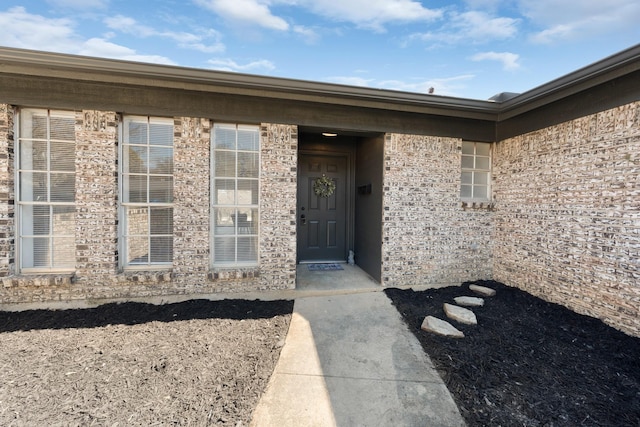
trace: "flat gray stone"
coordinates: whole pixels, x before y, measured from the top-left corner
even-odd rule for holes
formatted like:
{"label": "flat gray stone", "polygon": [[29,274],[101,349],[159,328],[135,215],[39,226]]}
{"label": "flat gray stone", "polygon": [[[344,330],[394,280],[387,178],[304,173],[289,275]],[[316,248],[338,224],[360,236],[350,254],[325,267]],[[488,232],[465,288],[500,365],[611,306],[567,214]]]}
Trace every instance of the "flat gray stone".
{"label": "flat gray stone", "polygon": [[437,318],[432,316],[425,317],[421,326],[421,329],[425,331],[435,333],[444,336],[452,337],[457,338],[463,338],[464,336],[463,332],[459,330],[452,325],[448,322]]}
{"label": "flat gray stone", "polygon": [[462,306],[479,307],[484,305],[484,299],[482,298],[466,296],[463,296],[459,297],[455,297],[454,300],[456,304]]}
{"label": "flat gray stone", "polygon": [[443,307],[446,314],[449,318],[457,321],[461,323],[472,325],[477,325],[477,320],[475,314],[470,310],[465,308],[450,304],[444,303]]}
{"label": "flat gray stone", "polygon": [[477,294],[487,297],[495,296],[496,292],[494,289],[492,289],[487,287],[476,285],[469,285],[469,289]]}

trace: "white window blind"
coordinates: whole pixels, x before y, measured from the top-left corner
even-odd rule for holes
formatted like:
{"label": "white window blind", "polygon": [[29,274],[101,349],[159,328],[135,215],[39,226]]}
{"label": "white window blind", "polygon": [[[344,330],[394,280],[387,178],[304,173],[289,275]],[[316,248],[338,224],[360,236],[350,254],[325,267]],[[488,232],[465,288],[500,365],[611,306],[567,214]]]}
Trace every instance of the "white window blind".
{"label": "white window blind", "polygon": [[462,146],[462,164],[461,187],[461,199],[465,200],[490,201],[491,155],[491,143],[486,143],[463,141]]}
{"label": "white window blind", "polygon": [[212,262],[214,266],[257,265],[258,259],[259,185],[259,126],[228,124],[215,124],[212,135],[212,210]]}
{"label": "white window blind", "polygon": [[156,266],[171,265],[173,258],[173,119],[133,116],[125,116],[122,123],[121,166],[121,207],[123,263],[125,267]]}
{"label": "white window blind", "polygon": [[24,272],[35,271],[74,270],[75,264],[75,112],[40,109],[22,109],[19,114],[17,158],[18,189],[17,193],[18,205],[18,237],[20,270]]}

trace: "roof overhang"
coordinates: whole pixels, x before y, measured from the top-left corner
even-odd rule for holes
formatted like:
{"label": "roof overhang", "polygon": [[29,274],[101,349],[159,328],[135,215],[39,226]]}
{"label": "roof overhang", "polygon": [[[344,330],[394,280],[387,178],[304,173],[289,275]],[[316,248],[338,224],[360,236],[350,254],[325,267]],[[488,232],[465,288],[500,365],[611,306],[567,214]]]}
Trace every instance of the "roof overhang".
{"label": "roof overhang", "polygon": [[[257,102],[263,104],[256,111],[256,115],[268,112],[271,104],[289,110],[286,117],[304,126],[324,126],[337,117],[343,126],[352,112],[361,130],[387,117],[393,122],[392,131],[403,131],[403,120],[410,120],[406,130],[417,129],[428,132],[435,128],[439,135],[446,134],[446,128],[465,126],[469,129],[458,136],[467,137],[480,128],[483,140],[498,139],[530,130],[532,119],[538,127],[560,119],[568,119],[624,102],[640,100],[640,44],[628,49],[521,94],[489,100],[478,100],[273,77],[107,59],[37,51],[0,47],[0,87],[0,97],[11,91],[10,101],[20,103],[23,88],[53,87],[55,82],[62,82],[67,90],[78,84],[90,93],[103,94],[114,88],[131,88],[139,95],[149,93],[163,93],[164,98],[153,99],[141,108],[158,105],[150,102],[175,96],[181,97],[184,107],[192,98],[199,102],[195,107],[206,108],[207,96],[218,100],[222,105],[234,107],[238,117],[241,105]],[[304,108],[307,115],[297,122],[295,110]],[[21,86],[12,91],[7,86],[13,82]],[[33,101],[38,94],[32,94],[24,99]],[[69,94],[66,101],[68,105],[74,100]],[[428,125],[420,124],[421,117],[428,121]],[[589,102],[588,108],[582,107]]]}
{"label": "roof overhang", "polygon": [[496,104],[489,101],[475,100],[433,95],[282,78],[144,63],[0,47],[0,73],[64,79],[183,90],[264,98],[393,110],[407,112],[486,120],[494,120],[498,108]]}
{"label": "roof overhang", "polygon": [[[634,73],[640,70],[640,44],[632,47],[566,75],[506,100],[500,104],[498,121],[505,120],[569,97]],[[640,81],[637,88],[640,89]],[[637,95],[640,100],[640,94]]]}

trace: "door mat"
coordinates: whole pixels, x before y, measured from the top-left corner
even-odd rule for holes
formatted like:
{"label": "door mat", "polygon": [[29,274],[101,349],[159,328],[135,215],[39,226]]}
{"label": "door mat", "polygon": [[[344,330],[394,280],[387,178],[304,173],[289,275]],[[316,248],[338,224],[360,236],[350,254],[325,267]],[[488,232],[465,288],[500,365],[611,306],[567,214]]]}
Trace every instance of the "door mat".
{"label": "door mat", "polygon": [[308,270],[311,271],[324,271],[339,270],[343,270],[343,267],[338,263],[314,263],[312,264],[308,264]]}

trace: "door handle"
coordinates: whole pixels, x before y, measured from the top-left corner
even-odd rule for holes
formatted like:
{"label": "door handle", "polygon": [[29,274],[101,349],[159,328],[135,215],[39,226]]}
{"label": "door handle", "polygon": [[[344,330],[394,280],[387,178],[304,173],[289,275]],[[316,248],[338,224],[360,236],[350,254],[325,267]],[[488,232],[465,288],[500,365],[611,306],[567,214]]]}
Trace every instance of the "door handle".
{"label": "door handle", "polygon": [[303,213],[301,216],[300,214],[301,224],[302,225],[306,225],[306,217]]}

